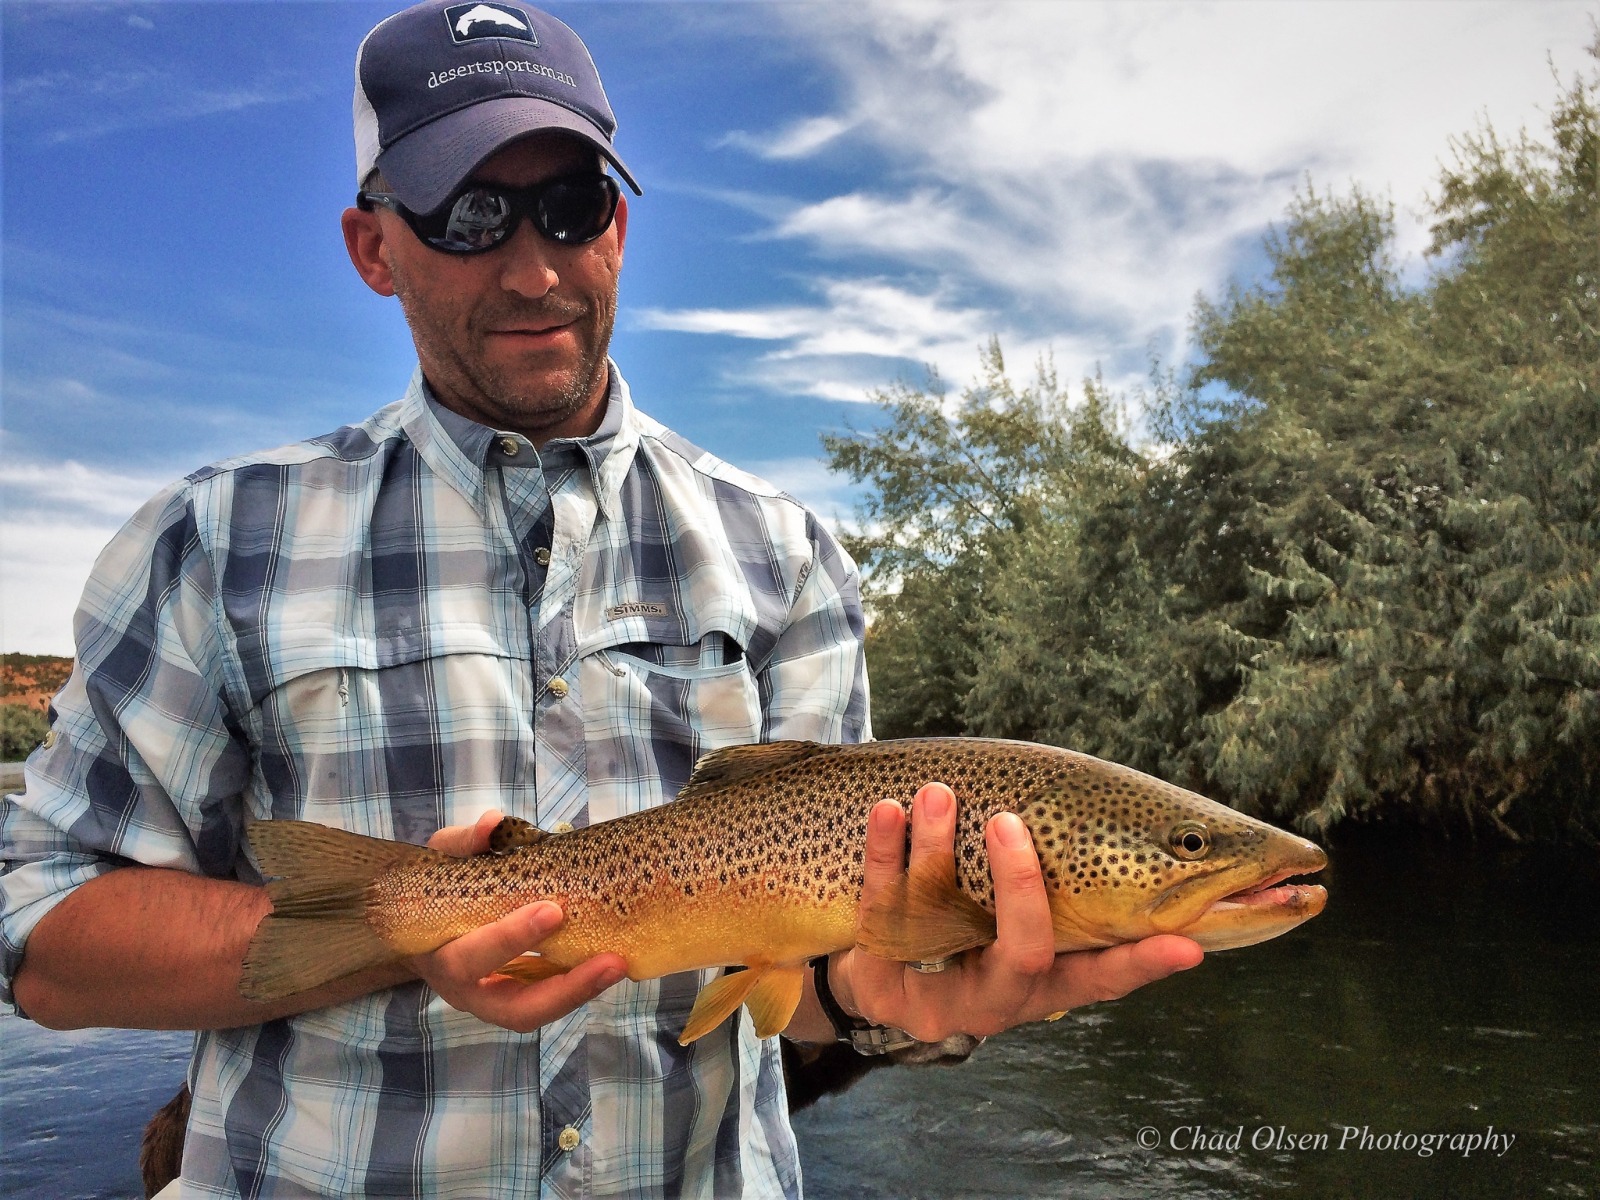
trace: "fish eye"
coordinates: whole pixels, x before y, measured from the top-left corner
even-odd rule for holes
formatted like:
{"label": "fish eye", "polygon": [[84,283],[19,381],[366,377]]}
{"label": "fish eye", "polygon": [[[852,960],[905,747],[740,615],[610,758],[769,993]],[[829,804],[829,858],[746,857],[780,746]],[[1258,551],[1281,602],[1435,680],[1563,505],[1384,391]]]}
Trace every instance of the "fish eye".
{"label": "fish eye", "polygon": [[1169,844],[1174,856],[1181,860],[1193,861],[1203,858],[1210,849],[1211,841],[1208,830],[1204,824],[1197,822],[1182,822],[1175,826],[1169,836]]}

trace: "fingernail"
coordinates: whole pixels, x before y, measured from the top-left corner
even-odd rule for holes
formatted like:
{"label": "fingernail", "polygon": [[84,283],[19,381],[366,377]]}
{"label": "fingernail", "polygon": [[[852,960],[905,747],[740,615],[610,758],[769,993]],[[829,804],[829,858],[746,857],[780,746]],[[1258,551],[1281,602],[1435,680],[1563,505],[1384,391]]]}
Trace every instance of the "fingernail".
{"label": "fingernail", "polygon": [[541,901],[531,906],[528,915],[529,924],[535,932],[542,936],[556,928],[561,922],[563,915],[558,905],[548,901]]}
{"label": "fingernail", "polygon": [[598,988],[602,991],[622,981],[627,976],[626,966],[615,966],[602,973],[597,982]]}
{"label": "fingernail", "polygon": [[1019,817],[1012,813],[1000,813],[994,820],[994,826],[997,838],[1001,845],[1008,849],[1020,849],[1030,844],[1031,838],[1027,829]]}
{"label": "fingernail", "polygon": [[899,821],[900,806],[892,801],[882,801],[875,805],[870,814],[871,831],[881,834],[893,834]]}
{"label": "fingernail", "polygon": [[942,820],[948,816],[953,806],[952,794],[944,786],[925,786],[918,794],[916,800],[917,810],[929,819]]}

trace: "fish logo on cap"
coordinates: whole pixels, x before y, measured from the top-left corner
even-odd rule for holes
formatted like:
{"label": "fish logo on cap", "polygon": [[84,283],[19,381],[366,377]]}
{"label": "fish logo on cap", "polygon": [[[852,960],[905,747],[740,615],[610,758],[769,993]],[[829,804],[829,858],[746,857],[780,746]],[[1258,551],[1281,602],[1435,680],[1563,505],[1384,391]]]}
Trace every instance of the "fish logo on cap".
{"label": "fish logo on cap", "polygon": [[525,12],[508,5],[479,2],[448,7],[444,14],[453,39],[458,44],[482,38],[513,38],[538,45],[538,39]]}

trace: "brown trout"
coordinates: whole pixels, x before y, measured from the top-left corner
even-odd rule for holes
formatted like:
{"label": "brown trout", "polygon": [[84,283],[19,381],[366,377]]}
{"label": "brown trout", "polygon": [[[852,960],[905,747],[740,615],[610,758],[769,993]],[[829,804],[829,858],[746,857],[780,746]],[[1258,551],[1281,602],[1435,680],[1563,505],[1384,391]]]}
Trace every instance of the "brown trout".
{"label": "brown trout", "polygon": [[[705,755],[673,803],[569,832],[549,834],[509,817],[494,832],[491,852],[468,859],[298,821],[255,822],[248,832],[274,903],[247,950],[240,993],[254,1001],[276,1000],[368,967],[430,950],[537,899],[559,903],[566,920],[539,948],[500,969],[525,981],[549,977],[603,951],[620,953],[635,981],[706,967],[743,965],[702,990],[680,1040],[686,1044],[716,1027],[744,1003],[763,1038],[784,1029],[797,1005],[808,959],[853,946],[901,961],[937,960],[995,941],[994,892],[984,841],[985,824],[1002,810],[1016,813],[1029,829],[1043,869],[1058,952],[1105,946],[1175,932],[1211,950],[1250,945],[1284,933],[1323,910],[1325,889],[1283,881],[1327,864],[1318,846],[1151,776],[1074,752],[1028,743],[971,738],[890,740],[843,746],[785,742],[721,749]],[[868,811],[884,797],[909,805],[917,788],[937,779],[958,798],[954,856],[921,864],[865,910],[860,904]]]}

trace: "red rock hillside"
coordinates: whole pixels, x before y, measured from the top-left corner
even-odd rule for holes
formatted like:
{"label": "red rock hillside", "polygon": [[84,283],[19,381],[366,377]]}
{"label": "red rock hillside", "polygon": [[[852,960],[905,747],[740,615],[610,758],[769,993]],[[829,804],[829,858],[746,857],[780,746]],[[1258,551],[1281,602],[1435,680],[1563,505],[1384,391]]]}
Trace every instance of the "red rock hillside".
{"label": "red rock hillside", "polygon": [[68,678],[73,664],[72,658],[41,655],[9,653],[0,656],[0,703],[24,705],[42,712],[46,710],[51,699]]}

